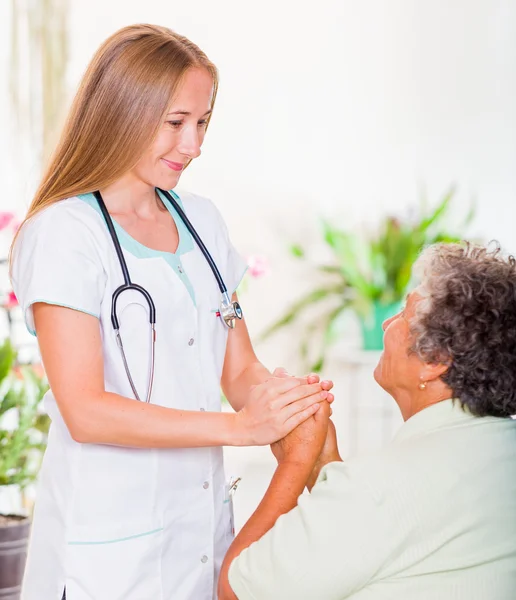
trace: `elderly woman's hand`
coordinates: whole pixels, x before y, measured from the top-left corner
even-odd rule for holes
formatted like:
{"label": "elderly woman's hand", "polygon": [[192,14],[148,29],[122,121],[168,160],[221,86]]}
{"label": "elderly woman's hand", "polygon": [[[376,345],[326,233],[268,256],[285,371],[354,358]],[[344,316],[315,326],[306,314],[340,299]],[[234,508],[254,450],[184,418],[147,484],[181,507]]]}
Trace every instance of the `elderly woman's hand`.
{"label": "elderly woman's hand", "polygon": [[342,460],[338,450],[336,431],[333,421],[330,418],[329,420],[326,438],[320,454],[316,461],[311,474],[307,482],[307,487],[310,491],[318,479],[321,470],[326,464]]}
{"label": "elderly woman's hand", "polygon": [[311,471],[320,455],[326,440],[331,409],[327,402],[322,402],[314,415],[310,417],[282,439],[271,445],[272,452],[279,463],[289,462],[298,464]]}
{"label": "elderly woman's hand", "polygon": [[330,418],[328,425],[327,435],[322,449],[316,464],[321,464],[322,467],[329,462],[340,461],[342,460],[339,453],[338,449],[336,431],[333,421]]}

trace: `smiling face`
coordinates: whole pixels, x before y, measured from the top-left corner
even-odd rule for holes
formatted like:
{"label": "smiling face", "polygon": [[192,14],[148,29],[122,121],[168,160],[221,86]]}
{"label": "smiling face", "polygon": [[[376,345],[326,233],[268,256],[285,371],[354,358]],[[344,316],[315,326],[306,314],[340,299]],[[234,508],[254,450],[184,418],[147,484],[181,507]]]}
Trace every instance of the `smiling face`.
{"label": "smiling face", "polygon": [[193,68],[187,71],[156,137],[154,141],[137,164],[131,171],[131,175],[147,185],[168,190],[172,189],[176,186],[185,167],[190,161],[200,156],[208,121],[211,111],[214,84],[212,76],[207,70],[200,68]]}
{"label": "smiling face", "polygon": [[[411,351],[414,340],[410,327],[411,320],[415,315],[418,304],[422,299],[417,290],[410,293],[407,297],[406,304],[403,310],[384,322],[384,350],[374,371],[375,380],[383,388],[396,400],[405,419],[409,417],[428,405],[449,397],[449,391],[440,378],[447,368],[445,364],[436,364],[426,363],[419,358],[417,354]],[[425,387],[422,391],[418,385],[425,383]]]}
{"label": "smiling face", "polygon": [[384,349],[374,373],[375,379],[386,391],[395,396],[397,390],[410,389],[417,387],[420,381],[420,374],[423,364],[416,355],[409,352],[412,342],[410,331],[410,320],[414,315],[416,307],[420,297],[413,291],[408,295],[405,307],[398,313],[383,323],[384,337]]}

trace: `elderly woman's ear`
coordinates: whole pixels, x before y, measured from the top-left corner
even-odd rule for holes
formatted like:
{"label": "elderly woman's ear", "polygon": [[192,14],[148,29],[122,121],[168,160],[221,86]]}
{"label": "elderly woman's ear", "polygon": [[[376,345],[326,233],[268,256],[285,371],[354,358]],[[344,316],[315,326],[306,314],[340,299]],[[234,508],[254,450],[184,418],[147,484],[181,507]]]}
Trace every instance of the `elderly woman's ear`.
{"label": "elderly woman's ear", "polygon": [[442,377],[446,372],[450,366],[448,364],[440,363],[425,363],[422,367],[420,373],[420,382],[417,388],[421,391],[426,391],[433,383],[437,381],[441,387],[442,383]]}

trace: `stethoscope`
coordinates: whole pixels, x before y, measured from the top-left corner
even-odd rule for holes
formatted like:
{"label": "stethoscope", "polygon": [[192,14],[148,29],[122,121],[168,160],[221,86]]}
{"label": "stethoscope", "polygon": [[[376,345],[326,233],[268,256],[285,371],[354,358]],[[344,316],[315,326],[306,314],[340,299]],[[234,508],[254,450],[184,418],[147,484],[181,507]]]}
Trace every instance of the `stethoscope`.
{"label": "stethoscope", "polygon": [[[117,288],[112,295],[111,320],[115,333],[118,346],[120,350],[125,370],[135,398],[141,400],[130,372],[123,345],[117,313],[117,300],[124,291],[133,290],[142,294],[146,301],[149,309],[149,319],[151,331],[151,351],[149,380],[145,402],[149,403],[151,397],[154,377],[156,332],[155,328],[156,318],[156,309],[150,293],[142,286],[132,283],[124,256],[111,218],[99,191],[95,191],[94,194],[107,225],[108,230],[114,245],[124,278],[124,284]],[[224,282],[212,257],[190,221],[178,203],[168,191],[157,188],[156,190],[165,196],[180,217],[202,252],[212,271],[218,284],[221,294],[220,310],[217,314],[228,328],[235,329],[236,319],[242,319],[243,314],[239,303],[231,300]]]}

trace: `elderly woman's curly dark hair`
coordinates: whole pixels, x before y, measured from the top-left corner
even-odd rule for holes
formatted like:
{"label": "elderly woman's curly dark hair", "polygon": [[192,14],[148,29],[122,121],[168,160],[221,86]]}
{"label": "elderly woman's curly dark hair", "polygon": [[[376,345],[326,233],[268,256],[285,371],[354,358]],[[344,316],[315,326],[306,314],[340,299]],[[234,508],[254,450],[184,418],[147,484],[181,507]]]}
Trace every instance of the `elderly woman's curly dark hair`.
{"label": "elderly woman's curly dark hair", "polygon": [[512,256],[504,257],[498,247],[490,249],[469,244],[437,244],[423,251],[415,266],[421,281],[417,291],[422,297],[410,326],[414,339],[413,349],[423,361],[433,363],[446,363],[450,366],[441,379],[451,388],[454,396],[475,415],[505,417],[516,415],[516,261]]}

